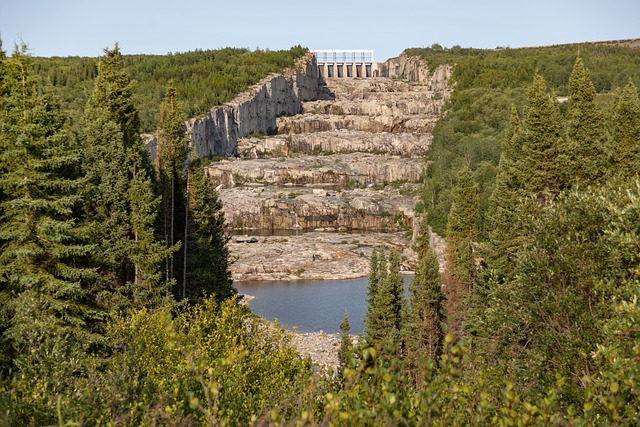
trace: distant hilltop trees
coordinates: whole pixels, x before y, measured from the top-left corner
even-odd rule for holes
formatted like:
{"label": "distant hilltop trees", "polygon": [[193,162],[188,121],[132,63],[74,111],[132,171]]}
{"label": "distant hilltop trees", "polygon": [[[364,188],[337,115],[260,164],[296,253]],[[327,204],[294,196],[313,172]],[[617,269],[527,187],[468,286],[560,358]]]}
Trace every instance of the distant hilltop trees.
{"label": "distant hilltop trees", "polygon": [[[160,119],[158,106],[171,80],[181,97],[184,115],[191,117],[208,112],[211,107],[220,105],[231,100],[239,93],[256,83],[268,74],[293,67],[297,59],[309,51],[299,46],[295,46],[288,50],[258,50],[252,51],[242,48],[227,48],[215,50],[198,50],[181,53],[170,53],[166,55],[122,55],[124,67],[131,79],[136,104],[139,111],[141,132],[148,133],[155,131]],[[77,123],[86,102],[88,94],[98,73],[98,63],[96,58],[78,57],[35,57],[33,61],[34,70],[41,87],[49,86],[60,99],[63,108],[68,110],[75,123]]]}

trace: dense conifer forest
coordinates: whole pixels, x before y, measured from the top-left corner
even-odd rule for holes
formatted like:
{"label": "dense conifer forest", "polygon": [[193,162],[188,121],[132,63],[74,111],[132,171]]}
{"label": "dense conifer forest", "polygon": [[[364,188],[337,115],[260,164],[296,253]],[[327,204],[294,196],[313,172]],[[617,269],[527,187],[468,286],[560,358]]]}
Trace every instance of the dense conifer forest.
{"label": "dense conifer forest", "polygon": [[[423,58],[432,67],[442,64],[455,64],[452,77],[455,87],[445,115],[437,124],[434,130],[434,140],[426,159],[430,163],[427,174],[422,206],[428,214],[430,224],[437,233],[444,236],[447,228],[447,218],[452,199],[451,193],[457,178],[457,171],[466,163],[473,172],[478,185],[480,201],[478,231],[482,237],[486,237],[486,217],[500,154],[500,145],[495,142],[501,138],[513,104],[521,114],[526,104],[527,90],[536,71],[544,78],[553,94],[561,99],[567,98],[569,91],[569,79],[575,59],[579,55],[590,72],[590,77],[596,93],[596,103],[608,115],[617,92],[622,90],[630,80],[636,87],[640,86],[640,49],[612,43],[585,43],[579,44],[517,49],[505,48],[489,50],[456,47],[444,48],[436,44],[429,48],[407,49],[405,53]],[[560,103],[561,114],[566,112],[567,103]]]}
{"label": "dense conifer forest", "polygon": [[[270,73],[279,72],[286,68],[293,68],[296,60],[308,50],[298,46],[287,50],[269,51],[229,48],[214,50],[201,50],[163,55],[123,55],[124,67],[132,82],[132,96],[138,110],[142,132],[155,132],[159,122],[159,105],[170,81],[181,96],[183,114],[190,118],[208,112],[210,108],[232,100],[235,95],[251,86]],[[35,57],[32,62],[40,88],[49,87],[58,97],[63,107],[77,124],[98,72],[96,59],[83,57],[55,57],[51,58]]]}
{"label": "dense conifer forest", "polygon": [[[186,143],[182,126],[188,110],[177,79],[167,80],[156,100],[159,157],[152,165],[139,137],[143,128],[137,102],[144,98],[117,46],[105,51],[83,82],[86,102],[74,106],[40,77],[57,75],[53,66],[46,72],[22,45],[0,58],[0,425],[537,425],[637,425],[640,414],[640,194],[640,112],[638,51],[612,45],[577,46],[485,51],[438,47],[412,51],[432,64],[453,63],[456,84],[448,112],[438,124],[423,193],[423,214],[417,243],[418,264],[405,301],[398,251],[376,248],[371,257],[365,332],[356,346],[349,340],[349,316],[341,323],[340,366],[336,373],[315,372],[311,362],[297,354],[288,334],[255,316],[237,300],[230,278],[220,202],[197,158],[183,171]],[[443,272],[429,242],[432,228],[448,237]]]}

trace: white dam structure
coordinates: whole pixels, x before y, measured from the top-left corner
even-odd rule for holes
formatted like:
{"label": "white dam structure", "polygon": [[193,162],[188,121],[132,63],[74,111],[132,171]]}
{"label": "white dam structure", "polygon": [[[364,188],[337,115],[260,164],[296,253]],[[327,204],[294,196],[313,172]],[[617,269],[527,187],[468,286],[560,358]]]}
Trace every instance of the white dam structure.
{"label": "white dam structure", "polygon": [[378,64],[374,60],[374,50],[310,50],[315,56],[317,64],[319,77],[326,78],[370,78],[379,76]]}

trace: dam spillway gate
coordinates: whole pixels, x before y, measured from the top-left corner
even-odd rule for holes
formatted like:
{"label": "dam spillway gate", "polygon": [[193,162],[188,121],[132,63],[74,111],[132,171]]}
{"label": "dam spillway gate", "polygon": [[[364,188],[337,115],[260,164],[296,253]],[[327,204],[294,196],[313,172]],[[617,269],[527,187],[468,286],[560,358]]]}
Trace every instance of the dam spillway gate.
{"label": "dam spillway gate", "polygon": [[374,50],[312,50],[311,52],[315,55],[318,66],[318,75],[323,78],[370,78],[379,76],[378,64],[374,60]]}

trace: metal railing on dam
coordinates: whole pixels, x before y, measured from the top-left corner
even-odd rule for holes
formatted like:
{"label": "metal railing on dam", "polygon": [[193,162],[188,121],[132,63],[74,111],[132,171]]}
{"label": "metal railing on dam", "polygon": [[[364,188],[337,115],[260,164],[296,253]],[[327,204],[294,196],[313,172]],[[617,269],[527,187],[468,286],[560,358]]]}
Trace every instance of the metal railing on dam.
{"label": "metal railing on dam", "polygon": [[318,76],[325,78],[365,78],[378,77],[379,73],[378,66],[374,59],[374,50],[312,50],[311,52],[315,55],[318,66]]}

